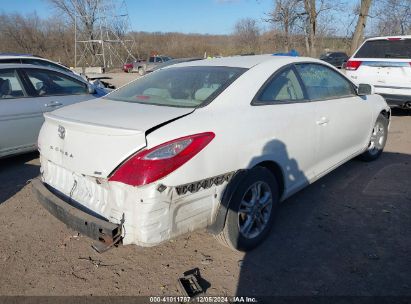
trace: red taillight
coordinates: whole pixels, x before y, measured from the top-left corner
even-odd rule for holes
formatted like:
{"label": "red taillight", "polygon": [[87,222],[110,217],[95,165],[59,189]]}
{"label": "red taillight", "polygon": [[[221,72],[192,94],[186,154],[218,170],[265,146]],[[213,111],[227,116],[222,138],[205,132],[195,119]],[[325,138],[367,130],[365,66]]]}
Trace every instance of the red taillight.
{"label": "red taillight", "polygon": [[201,151],[204,147],[208,145],[215,136],[212,132],[203,133],[192,135],[176,139],[147,150],[142,151],[133,156],[118,168],[115,172],[109,179],[109,181],[115,181],[134,186],[139,186],[151,183],[169,174],[181,166]]}
{"label": "red taillight", "polygon": [[346,70],[357,70],[361,64],[362,62],[363,61],[358,61],[348,60],[346,66]]}

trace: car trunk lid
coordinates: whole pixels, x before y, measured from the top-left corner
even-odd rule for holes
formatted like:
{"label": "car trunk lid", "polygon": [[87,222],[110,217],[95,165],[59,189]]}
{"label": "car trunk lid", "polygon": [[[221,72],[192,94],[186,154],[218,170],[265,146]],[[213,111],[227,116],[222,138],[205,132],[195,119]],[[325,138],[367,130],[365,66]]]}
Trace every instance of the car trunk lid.
{"label": "car trunk lid", "polygon": [[42,157],[73,172],[89,176],[106,178],[118,166],[126,159],[133,154],[146,146],[146,133],[153,128],[191,113],[195,109],[157,106],[98,99],[74,105],[45,114],[45,120],[39,136],[39,148]]}

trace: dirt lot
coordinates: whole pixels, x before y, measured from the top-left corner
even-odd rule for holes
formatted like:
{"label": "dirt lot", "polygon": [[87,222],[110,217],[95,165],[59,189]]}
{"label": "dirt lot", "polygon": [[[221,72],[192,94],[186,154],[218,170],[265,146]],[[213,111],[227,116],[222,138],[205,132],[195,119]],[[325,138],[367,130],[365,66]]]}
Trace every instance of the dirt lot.
{"label": "dirt lot", "polygon": [[[218,244],[211,236],[204,232],[194,233],[152,248],[139,248],[135,246],[123,246],[98,255],[90,246],[92,241],[67,228],[41,207],[32,196],[29,180],[37,176],[39,169],[38,155],[34,153],[0,161],[0,295],[178,295],[177,279],[185,271],[198,267],[204,279],[210,282],[207,295],[411,295],[411,117],[407,112],[395,111],[385,153],[377,162],[368,163],[352,160],[317,182],[290,198],[281,206],[274,229],[265,244],[249,254],[236,253]],[[131,77],[125,73],[120,77]]]}

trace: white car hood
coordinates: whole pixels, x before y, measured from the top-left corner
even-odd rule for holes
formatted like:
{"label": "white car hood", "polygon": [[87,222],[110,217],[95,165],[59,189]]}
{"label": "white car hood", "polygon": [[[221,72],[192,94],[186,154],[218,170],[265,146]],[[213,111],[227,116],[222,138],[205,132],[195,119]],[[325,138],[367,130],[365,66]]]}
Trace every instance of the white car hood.
{"label": "white car hood", "polygon": [[126,159],[139,150],[146,146],[146,132],[151,129],[162,124],[193,112],[193,108],[179,108],[114,101],[103,99],[95,99],[70,106],[45,114],[45,121],[40,132],[38,143],[41,157],[46,159],[73,172],[90,176],[105,178]]}

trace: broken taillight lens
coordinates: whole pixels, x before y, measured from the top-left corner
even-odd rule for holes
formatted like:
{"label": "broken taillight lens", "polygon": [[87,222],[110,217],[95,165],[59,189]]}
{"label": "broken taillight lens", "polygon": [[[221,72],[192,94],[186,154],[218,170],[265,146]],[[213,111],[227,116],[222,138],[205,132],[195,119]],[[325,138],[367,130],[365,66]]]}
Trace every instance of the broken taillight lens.
{"label": "broken taillight lens", "polygon": [[164,143],[153,148],[141,151],[134,155],[119,167],[109,179],[109,181],[115,181],[134,186],[139,186],[151,183],[164,177],[180,167],[207,146],[216,135],[211,132],[207,132],[180,138]]}

